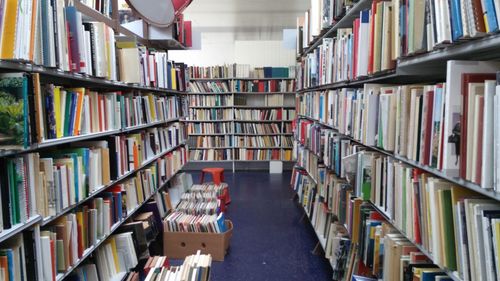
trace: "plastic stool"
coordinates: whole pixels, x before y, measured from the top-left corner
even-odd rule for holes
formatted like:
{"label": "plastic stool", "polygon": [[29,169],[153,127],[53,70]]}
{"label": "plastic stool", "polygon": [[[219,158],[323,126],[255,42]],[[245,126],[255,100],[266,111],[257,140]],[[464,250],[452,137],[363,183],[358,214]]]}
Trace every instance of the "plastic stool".
{"label": "plastic stool", "polygon": [[213,179],[213,182],[218,185],[222,183],[224,180],[224,168],[205,168],[203,169],[202,170],[201,179],[201,183],[204,183],[204,178],[206,173],[209,174],[211,174]]}

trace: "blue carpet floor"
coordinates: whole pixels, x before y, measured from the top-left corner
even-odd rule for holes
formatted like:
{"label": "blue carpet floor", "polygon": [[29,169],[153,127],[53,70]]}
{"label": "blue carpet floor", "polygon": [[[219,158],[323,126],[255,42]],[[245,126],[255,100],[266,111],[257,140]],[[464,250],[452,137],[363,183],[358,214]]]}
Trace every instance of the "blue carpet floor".
{"label": "blue carpet floor", "polygon": [[[313,280],[331,280],[332,270],[327,261],[324,257],[312,254],[317,241],[314,231],[307,219],[301,221],[303,210],[296,202],[291,200],[293,192],[289,184],[291,172],[273,175],[266,172],[237,172],[233,174],[225,171],[225,180],[229,185],[232,202],[229,206],[226,215],[234,223],[234,230],[229,253],[226,257],[224,262],[213,262],[211,280],[215,281],[224,280],[242,280],[246,281],[257,280],[261,281],[272,280],[298,280],[302,281]],[[199,173],[192,173],[194,182],[199,182]]]}

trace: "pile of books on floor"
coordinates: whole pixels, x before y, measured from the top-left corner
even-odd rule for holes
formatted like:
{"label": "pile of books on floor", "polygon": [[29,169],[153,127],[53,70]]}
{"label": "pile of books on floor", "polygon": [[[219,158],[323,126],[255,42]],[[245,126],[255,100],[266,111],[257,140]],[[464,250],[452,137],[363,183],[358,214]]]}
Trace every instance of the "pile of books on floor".
{"label": "pile of books on floor", "polygon": [[[144,267],[144,273],[147,274],[144,280],[151,281],[166,281],[189,280],[206,281],[210,279],[210,271],[212,260],[211,254],[203,255],[199,250],[195,255],[191,255],[186,257],[182,265],[178,266],[170,266],[167,257],[161,256],[150,257]],[[140,280],[140,273],[134,272],[127,277],[126,281],[136,281]]]}
{"label": "pile of books on floor", "polygon": [[228,184],[224,183],[218,184],[206,183],[193,185],[187,192],[182,195],[180,201],[173,212],[166,217],[164,221],[165,229],[171,232],[197,232],[224,233],[227,229],[224,220],[224,212],[225,208],[221,208],[221,199],[226,196]]}

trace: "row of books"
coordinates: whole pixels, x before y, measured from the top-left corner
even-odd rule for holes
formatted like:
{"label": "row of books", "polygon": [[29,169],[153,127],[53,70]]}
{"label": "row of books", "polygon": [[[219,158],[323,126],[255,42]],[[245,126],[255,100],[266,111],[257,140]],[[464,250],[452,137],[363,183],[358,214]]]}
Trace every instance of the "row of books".
{"label": "row of books", "polygon": [[232,120],[234,115],[232,109],[222,109],[218,108],[206,109],[198,109],[190,108],[189,111],[189,120],[198,121],[207,121],[228,120]]}
{"label": "row of books", "polygon": [[206,79],[223,78],[235,79],[240,78],[253,78],[257,79],[268,78],[295,78],[295,66],[285,67],[257,67],[253,69],[247,64],[231,64],[233,65],[213,66],[209,66],[205,67],[201,66],[190,66],[189,70],[190,72],[191,78],[202,78]]}
{"label": "row of books", "polygon": [[495,147],[499,140],[495,129],[497,125],[494,108],[497,100],[496,72],[500,67],[494,62],[448,61],[447,82],[433,85],[406,85],[402,86],[366,84],[363,89],[343,89],[301,96],[298,101],[300,114],[311,116],[337,129],[341,133],[349,136],[367,145],[376,146],[400,156],[440,170],[451,176],[457,176],[477,184],[484,188],[499,188],[496,170],[498,159]]}
{"label": "row of books", "polygon": [[190,95],[189,98],[189,106],[194,107],[202,107],[207,106],[205,107],[222,106],[233,106],[233,96],[231,95]]}
{"label": "row of books", "polygon": [[234,120],[253,120],[257,121],[262,120],[266,120],[270,121],[275,120],[291,120],[295,119],[295,109],[260,109],[262,110],[254,109],[234,109]]}
{"label": "row of books", "polygon": [[45,217],[54,216],[69,207],[87,198],[92,194],[130,171],[137,169],[146,161],[165,151],[181,144],[185,138],[181,124],[176,123],[169,127],[148,129],[139,134],[110,137],[109,140],[83,142],[71,144],[69,148],[45,151],[41,153],[30,153],[20,156],[2,160],[2,205],[6,207],[0,211],[2,213],[0,225],[2,229],[7,229],[19,223],[26,222],[29,218],[39,214]]}
{"label": "row of books", "polygon": [[219,149],[198,149],[194,148],[189,151],[191,161],[220,161],[233,160],[233,149],[231,148]]}
{"label": "row of books", "polygon": [[301,55],[304,49],[306,49],[313,40],[315,38],[321,35],[321,33],[329,28],[344,16],[346,11],[358,2],[360,0],[310,0],[310,8],[306,11],[304,16],[297,18],[297,55]]}
{"label": "row of books", "polygon": [[281,150],[279,149],[252,149],[240,148],[235,150],[235,160],[281,160]]}
{"label": "row of books", "polygon": [[[382,71],[394,68],[396,59],[425,52],[467,39],[471,39],[481,37],[498,30],[498,21],[496,13],[500,10],[499,4],[492,1],[465,3],[454,1],[443,3],[435,3],[435,1],[423,1],[410,0],[406,1],[373,1],[370,9],[364,10],[359,13],[359,18],[355,19],[351,28],[338,28],[335,39],[324,38],[321,46],[308,56],[304,61],[302,74],[304,81],[303,87],[310,87],[323,84],[354,79]],[[316,5],[311,8],[311,26],[319,27],[322,0],[315,0]],[[315,27],[313,34],[319,30]]]}
{"label": "row of books", "polygon": [[183,212],[178,211],[174,211],[164,219],[164,230],[171,232],[196,232],[219,233],[224,233],[226,230],[226,226],[224,220],[224,213],[209,215],[204,214],[196,215],[187,214]]}
{"label": "row of books", "polygon": [[201,123],[190,123],[189,122],[187,131],[189,135],[194,134],[231,134],[233,130],[232,131],[232,126],[231,122],[227,122],[207,123],[203,122]]}
{"label": "row of books", "polygon": [[[210,271],[212,259],[211,255],[202,255],[199,250],[195,255],[191,255],[186,257],[182,265],[178,266],[166,266],[168,263],[167,257],[151,257],[146,264],[144,270],[147,271],[146,280],[151,281],[165,281],[188,280],[193,280],[206,281],[210,280]],[[136,279],[130,279],[130,281],[140,280],[138,274]]]}
{"label": "row of books", "polygon": [[99,93],[83,88],[65,88],[50,84],[40,85],[40,74],[12,73],[5,73],[0,75],[1,89],[4,94],[0,99],[6,108],[16,114],[4,114],[6,125],[0,132],[1,139],[0,144],[0,150],[18,150],[46,140],[123,129],[154,122],[172,120],[181,116],[180,98],[174,96],[168,97],[161,97],[150,94],[110,92]]}
{"label": "row of books", "polygon": [[[43,274],[46,280],[55,280],[58,273],[64,273],[84,255],[88,249],[100,242],[103,238],[107,240],[96,250],[94,258],[95,265],[85,265],[76,269],[71,275],[70,280],[83,280],[81,275],[98,274],[98,280],[113,280],[116,276],[123,277],[125,273],[136,266],[138,254],[143,252],[147,247],[146,239],[152,239],[159,231],[156,226],[151,212],[143,213],[137,216],[130,222],[124,224],[117,230],[118,234],[113,235],[108,238],[115,225],[122,222],[125,217],[154,194],[158,189],[164,185],[166,177],[170,177],[182,167],[186,153],[185,148],[182,147],[164,157],[148,168],[139,172],[134,178],[110,188],[96,197],[77,208],[75,212],[59,218],[43,228],[40,240],[43,264]],[[153,201],[154,206],[158,205]]]}
{"label": "row of books", "polygon": [[262,124],[256,123],[235,123],[235,134],[249,134],[256,135],[277,134],[281,134],[281,132],[282,124],[276,123],[260,123]]}
{"label": "row of books", "polygon": [[[363,200],[369,201],[390,220],[393,225],[412,241],[428,251],[432,255],[434,263],[457,272],[465,280],[474,280],[473,276],[482,276],[483,280],[496,280],[497,269],[495,262],[500,252],[495,246],[496,238],[494,228],[496,222],[495,211],[500,205],[495,201],[485,198],[474,192],[441,179],[405,164],[392,157],[375,152],[363,151],[364,147],[352,143],[347,146],[348,151],[353,154],[345,158],[347,173],[354,175],[354,183],[352,187],[344,187],[339,190],[345,192]],[[315,205],[307,201],[318,194],[320,202],[327,202],[328,207],[335,207],[324,199],[336,201],[331,195],[320,191],[324,180],[324,168],[317,164],[323,160],[311,151],[311,153],[300,152],[305,160],[299,159],[299,165],[306,168],[310,172],[301,174],[301,184],[295,183],[297,188],[308,189],[303,201],[308,204],[304,206],[312,211]],[[326,151],[328,142],[319,141],[321,151]],[[305,138],[314,137],[314,134],[308,134]],[[327,169],[327,173],[334,172],[336,170]],[[338,215],[341,222],[345,216]],[[311,156],[316,162],[312,163]],[[315,191],[316,182],[318,187]]]}
{"label": "row of books", "polygon": [[231,136],[191,136],[188,141],[188,145],[193,148],[213,148],[220,147],[218,148],[232,147],[233,145],[233,137]]}
{"label": "row of books", "polygon": [[232,80],[228,83],[232,92],[254,92],[258,93],[273,92],[295,92],[295,80],[285,79],[287,80]]}
{"label": "row of books", "polygon": [[251,77],[250,72],[251,74],[251,66],[247,64],[235,64],[237,63],[229,65],[211,66],[190,66],[189,71],[190,69],[190,74],[191,78],[207,78],[211,79],[216,78],[228,78],[237,77],[242,78]]}
{"label": "row of books", "polygon": [[142,85],[151,87],[183,91],[187,91],[187,82],[186,77],[187,73],[187,65],[168,60],[168,54],[164,51],[150,50],[144,46],[138,45],[134,42],[121,41],[117,43],[117,54],[119,61],[119,77],[122,82]]}
{"label": "row of books", "polygon": [[40,98],[36,97],[42,104],[39,114],[40,121],[36,121],[40,126],[37,131],[42,135],[37,137],[42,140],[61,138],[122,129],[162,121],[166,121],[179,118],[181,114],[179,97],[174,96],[166,97],[156,96],[150,93],[146,94],[133,93],[123,94],[119,92],[99,93],[83,88],[64,88],[47,84]]}
{"label": "row of books", "polygon": [[[252,148],[268,148],[279,147],[281,143],[281,137],[279,136],[236,136],[234,142],[235,140],[235,146],[243,148],[247,147]],[[283,138],[288,138],[285,136],[283,136]]]}
{"label": "row of books", "polygon": [[343,179],[339,178],[330,171],[326,171],[325,177],[316,184],[310,179],[306,170],[294,169],[291,183],[299,198],[299,202],[304,208],[309,217],[325,253],[326,257],[332,266],[334,280],[453,280],[435,264],[411,242],[389,223],[384,218],[382,214],[371,205],[354,196],[352,186]]}
{"label": "row of books", "polygon": [[112,9],[112,1],[110,0],[83,0],[82,3],[95,10],[98,11],[104,15],[111,17]]}
{"label": "row of books", "polygon": [[218,184],[208,183],[190,186],[192,187],[188,191],[181,196],[181,199],[178,205],[176,206],[175,211],[182,212],[186,214],[195,215],[218,215],[221,211],[220,205],[221,203],[220,198],[225,195],[228,191],[228,185],[225,183]]}
{"label": "row of books", "polygon": [[[115,43],[119,47],[121,42],[115,42],[115,33],[112,28],[101,22],[88,22],[71,2],[59,1],[29,2],[31,3],[11,2],[5,6],[6,15],[1,27],[2,33],[2,51],[0,55],[2,59],[9,59],[24,60],[48,67],[56,67],[64,71],[83,73],[112,80],[120,80],[126,82],[134,82],[149,86],[181,90],[185,90],[185,65],[177,65],[167,60],[166,52],[152,51],[150,55],[145,47],[140,47],[147,52],[139,56],[139,52],[131,53],[124,53],[121,48],[115,49]],[[128,81],[128,75],[133,74],[134,78],[140,76],[141,70],[149,79],[138,81]],[[110,4],[106,7],[99,5],[98,9],[111,9]],[[144,67],[140,68],[141,60]]]}
{"label": "row of books", "polygon": [[197,81],[190,81],[189,84],[189,92],[194,93],[228,93],[230,92],[229,87],[227,82],[219,81],[203,81],[205,82]]}
{"label": "row of books", "polygon": [[405,165],[389,157],[363,151],[358,153],[357,166],[358,172],[356,180],[355,193],[361,198],[369,200],[382,210],[405,235],[432,253],[434,262],[444,267],[456,270],[467,280],[472,280],[474,276],[479,276],[481,280],[495,280],[499,273],[497,263],[500,253],[500,249],[496,247],[498,239],[496,230],[500,225],[497,215],[500,206],[498,202],[482,197],[476,193],[411,167]]}
{"label": "row of books", "polygon": [[351,150],[349,149],[350,141],[344,138],[339,134],[333,130],[311,121],[303,119],[299,119],[296,124],[295,138],[296,142],[295,148],[297,151],[298,158],[304,154],[310,153],[314,154],[322,159],[322,164],[337,173],[341,178],[345,177],[345,170],[341,160],[346,156],[350,154]]}

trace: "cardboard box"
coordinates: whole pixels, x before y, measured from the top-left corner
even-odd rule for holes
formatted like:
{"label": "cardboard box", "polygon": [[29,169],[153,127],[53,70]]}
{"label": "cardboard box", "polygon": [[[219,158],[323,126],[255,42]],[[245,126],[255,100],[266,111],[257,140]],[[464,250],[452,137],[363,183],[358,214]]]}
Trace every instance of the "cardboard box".
{"label": "cardboard box", "polygon": [[183,232],[164,232],[163,239],[164,255],[170,258],[179,259],[183,259],[187,256],[195,254],[200,249],[202,254],[211,254],[214,261],[223,261],[229,247],[230,239],[233,232],[233,223],[229,220],[225,220],[227,231],[224,233],[205,233]]}

